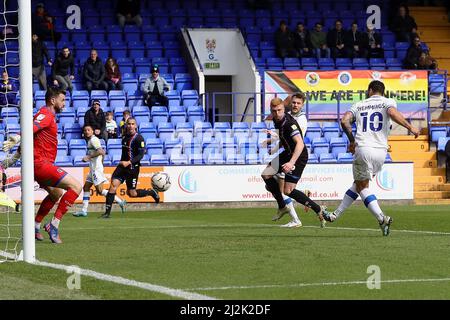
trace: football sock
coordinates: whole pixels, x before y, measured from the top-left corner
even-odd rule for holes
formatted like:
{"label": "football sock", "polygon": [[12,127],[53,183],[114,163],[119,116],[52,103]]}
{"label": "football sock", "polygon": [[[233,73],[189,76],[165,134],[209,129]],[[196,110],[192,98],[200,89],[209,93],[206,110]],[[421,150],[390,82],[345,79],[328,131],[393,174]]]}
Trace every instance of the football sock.
{"label": "football sock", "polygon": [[137,194],[137,197],[145,197],[151,195],[152,192],[149,190],[142,189],[138,189],[136,190]]}
{"label": "football sock", "polygon": [[288,196],[292,198],[298,202],[299,203],[305,206],[310,208],[318,214],[321,210],[320,206],[309,198],[303,192],[296,189],[294,189]]}
{"label": "football sock", "polygon": [[41,225],[41,223],[37,222],[35,222],[35,227],[36,229],[40,229]]}
{"label": "football sock", "polygon": [[[118,204],[122,204],[123,200],[119,197],[116,195],[114,199]],[[103,189],[101,193],[102,195],[106,197],[108,193],[108,190],[104,189]]]}
{"label": "football sock", "polygon": [[336,216],[336,219],[357,199],[359,195],[356,191],[356,185],[354,182],[353,184],[346,192],[338,208],[334,211],[334,215]]}
{"label": "football sock", "polygon": [[268,179],[264,179],[264,180],[266,184],[266,189],[270,192],[272,193],[278,204],[278,208],[281,209],[285,207],[286,205],[283,199],[283,196],[281,192],[278,184],[274,177],[272,177]]}
{"label": "football sock", "polygon": [[55,218],[61,220],[63,216],[68,210],[68,208],[72,206],[78,197],[78,193],[71,189],[68,189],[61,199],[55,213]]}
{"label": "football sock", "polygon": [[300,220],[298,216],[294,207],[294,205],[292,199],[287,196],[283,194],[283,198],[285,202],[285,203],[289,209],[289,214],[294,221],[299,222]]}
{"label": "football sock", "polygon": [[366,189],[361,190],[360,194],[361,198],[365,205],[377,220],[381,224],[384,220],[384,215],[378,203],[376,196],[373,194],[371,192],[368,188],[364,188]]}
{"label": "football sock", "polygon": [[60,221],[61,220],[55,217],[53,218],[52,219],[51,223],[55,228],[59,228]]}
{"label": "football sock", "polygon": [[109,215],[111,213],[112,205],[114,201],[115,195],[117,194],[113,193],[109,193],[109,191],[106,196],[105,214]]}
{"label": "football sock", "polygon": [[40,224],[44,218],[50,211],[52,209],[56,202],[53,201],[50,197],[50,195],[47,195],[42,202],[40,206],[37,214],[35,218],[35,222]]}
{"label": "football sock", "polygon": [[83,192],[83,205],[82,210],[83,212],[87,212],[89,204],[90,198],[90,193],[89,191],[87,192]]}

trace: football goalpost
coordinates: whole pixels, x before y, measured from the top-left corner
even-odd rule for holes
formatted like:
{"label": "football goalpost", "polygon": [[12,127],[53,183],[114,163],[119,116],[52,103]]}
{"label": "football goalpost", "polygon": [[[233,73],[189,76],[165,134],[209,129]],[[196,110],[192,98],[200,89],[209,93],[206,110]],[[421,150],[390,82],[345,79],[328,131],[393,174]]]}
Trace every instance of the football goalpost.
{"label": "football goalpost", "polygon": [[[21,145],[21,197],[22,217],[11,206],[1,205],[0,218],[0,262],[22,260],[29,263],[35,263],[34,216],[34,179],[33,150],[33,95],[31,31],[31,1],[27,0],[10,1],[3,0],[1,16],[3,33],[1,53],[3,57],[2,70],[7,72],[14,67],[19,67],[19,77],[12,75],[11,80],[19,80],[20,94],[20,123]],[[3,123],[5,127],[6,140],[11,133],[8,128],[8,121],[9,113],[2,113]],[[18,25],[10,21],[13,16],[18,16]],[[17,54],[18,50],[18,60],[13,58],[13,54]],[[12,4],[18,4],[17,8],[11,9]],[[5,107],[17,107],[9,103]],[[6,99],[9,87],[4,94]],[[18,33],[12,31],[18,27]],[[4,193],[1,198],[8,197]],[[22,240],[22,250],[19,249]]]}

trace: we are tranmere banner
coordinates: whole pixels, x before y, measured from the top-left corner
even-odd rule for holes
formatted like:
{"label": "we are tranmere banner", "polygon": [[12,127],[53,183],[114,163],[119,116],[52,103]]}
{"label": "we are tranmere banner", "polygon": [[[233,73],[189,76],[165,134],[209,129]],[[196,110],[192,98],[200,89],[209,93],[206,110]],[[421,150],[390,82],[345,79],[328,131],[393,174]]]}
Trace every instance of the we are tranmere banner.
{"label": "we are tranmere banner", "polygon": [[423,111],[428,107],[428,71],[413,71],[409,70],[395,71],[363,70],[300,71],[265,71],[265,78],[265,113],[269,112],[270,99],[274,96],[273,93],[284,99],[287,95],[301,91],[306,94],[308,101],[308,112],[313,113],[336,113],[338,100],[342,111],[349,109],[352,104],[366,98],[367,90],[369,83],[374,80],[381,80],[386,86],[385,96],[396,100],[400,111],[411,114]]}

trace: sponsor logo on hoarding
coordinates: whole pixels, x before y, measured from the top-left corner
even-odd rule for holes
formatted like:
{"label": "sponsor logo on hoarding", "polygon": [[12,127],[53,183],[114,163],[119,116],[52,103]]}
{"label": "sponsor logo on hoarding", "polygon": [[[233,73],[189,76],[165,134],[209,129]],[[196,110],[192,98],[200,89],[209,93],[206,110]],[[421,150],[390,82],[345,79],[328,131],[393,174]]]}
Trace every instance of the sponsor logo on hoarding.
{"label": "sponsor logo on hoarding", "polygon": [[192,172],[189,170],[184,170],[179,174],[178,179],[178,184],[181,190],[187,193],[195,193],[197,190],[197,182],[193,176]]}
{"label": "sponsor logo on hoarding", "polygon": [[383,190],[388,191],[390,191],[394,189],[394,180],[391,174],[386,170],[383,170],[377,174],[376,178],[376,182],[379,187]]}

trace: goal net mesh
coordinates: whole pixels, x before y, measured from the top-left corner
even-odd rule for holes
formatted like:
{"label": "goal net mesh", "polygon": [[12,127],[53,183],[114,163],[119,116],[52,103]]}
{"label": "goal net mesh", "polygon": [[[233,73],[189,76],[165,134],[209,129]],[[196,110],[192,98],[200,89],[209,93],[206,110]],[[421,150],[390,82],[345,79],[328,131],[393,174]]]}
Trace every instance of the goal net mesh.
{"label": "goal net mesh", "polygon": [[[17,0],[0,0],[0,70],[2,79],[0,85],[0,147],[10,134],[16,134],[20,132],[19,105],[18,97],[19,85],[19,60],[18,27],[18,4]],[[20,194],[20,161],[14,157],[17,147],[6,153],[1,149],[0,154],[0,262],[11,261],[16,261],[19,257],[22,247],[22,216],[16,203],[13,199],[17,199]]]}

